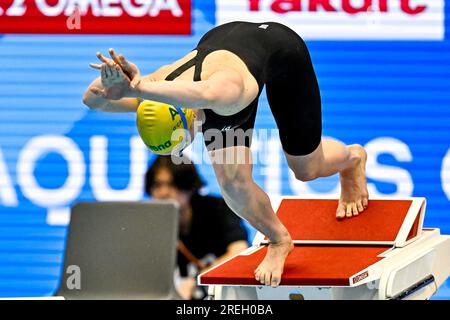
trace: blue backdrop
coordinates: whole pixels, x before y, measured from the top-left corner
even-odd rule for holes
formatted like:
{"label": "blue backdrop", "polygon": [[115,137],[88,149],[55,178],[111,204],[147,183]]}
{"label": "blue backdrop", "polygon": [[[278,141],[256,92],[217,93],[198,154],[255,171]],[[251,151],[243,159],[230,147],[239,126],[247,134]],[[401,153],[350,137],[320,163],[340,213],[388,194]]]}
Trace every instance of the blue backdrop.
{"label": "blue backdrop", "polygon": [[[60,275],[68,221],[68,209],[74,202],[82,200],[144,199],[142,175],[152,157],[138,141],[134,114],[109,114],[90,111],[81,102],[83,91],[98,74],[87,65],[95,60],[95,52],[113,47],[136,63],[145,74],[180,57],[195,46],[201,35],[215,25],[215,7],[212,1],[195,1],[194,6],[192,36],[114,36],[8,35],[0,36],[0,168],[0,296],[30,296],[51,295],[56,289]],[[372,196],[425,196],[428,202],[425,226],[441,228],[442,233],[450,234],[450,53],[449,23],[447,19],[445,41],[307,41],[321,88],[323,105],[324,135],[336,138],[348,144],[357,143],[365,145],[369,152],[368,175],[369,190]],[[288,170],[275,136],[270,144],[255,144],[254,152],[261,158],[254,171],[255,180],[270,194],[337,194],[338,180],[336,176],[309,183],[296,182]],[[257,128],[276,128],[263,93],[257,116]],[[219,192],[211,167],[205,163],[198,168],[208,184],[208,191],[214,194]],[[436,298],[450,299],[450,285],[448,281],[439,291]],[[202,142],[198,137],[192,149],[202,148]],[[199,162],[201,152],[193,152],[191,156]],[[446,5],[445,16],[449,17],[450,9]]]}

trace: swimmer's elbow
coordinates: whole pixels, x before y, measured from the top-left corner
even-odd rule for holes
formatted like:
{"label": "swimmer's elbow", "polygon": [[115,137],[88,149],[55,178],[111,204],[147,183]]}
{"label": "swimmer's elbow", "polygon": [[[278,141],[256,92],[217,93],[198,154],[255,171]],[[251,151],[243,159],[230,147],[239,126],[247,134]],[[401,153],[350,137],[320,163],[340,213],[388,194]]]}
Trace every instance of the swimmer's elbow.
{"label": "swimmer's elbow", "polygon": [[92,110],[98,110],[102,107],[100,105],[95,103],[91,100],[88,98],[83,97],[82,101],[85,106]]}
{"label": "swimmer's elbow", "polygon": [[203,100],[203,104],[206,108],[206,106],[212,107],[215,106],[220,99],[221,98],[220,95],[216,89],[207,87],[200,93],[201,95],[201,100]]}
{"label": "swimmer's elbow", "polygon": [[220,107],[238,105],[243,96],[244,92],[244,82],[241,75],[239,73],[230,71],[229,70],[225,72],[218,72],[210,77],[205,83],[205,87],[203,91],[205,98],[208,102],[210,107]]}
{"label": "swimmer's elbow", "polygon": [[98,110],[98,111],[102,110],[104,106],[104,102],[98,100],[101,100],[97,97],[93,97],[91,93],[86,92],[83,96],[82,101],[85,106],[92,110]]}
{"label": "swimmer's elbow", "polygon": [[83,104],[89,108],[92,109],[94,108],[94,106],[89,98],[86,94],[84,94],[82,100]]}
{"label": "swimmer's elbow", "polygon": [[203,96],[206,103],[209,107],[214,108],[219,107],[230,106],[238,104],[242,95],[242,91],[240,87],[231,85],[230,86],[224,87],[215,86],[208,88],[203,92]]}

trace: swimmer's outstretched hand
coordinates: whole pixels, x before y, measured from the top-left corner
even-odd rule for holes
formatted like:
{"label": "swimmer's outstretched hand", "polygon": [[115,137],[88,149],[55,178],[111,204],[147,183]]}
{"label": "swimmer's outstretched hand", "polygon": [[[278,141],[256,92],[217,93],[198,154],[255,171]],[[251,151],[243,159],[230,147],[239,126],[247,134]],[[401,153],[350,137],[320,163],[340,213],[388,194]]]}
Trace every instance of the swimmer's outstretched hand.
{"label": "swimmer's outstretched hand", "polygon": [[94,86],[90,87],[90,91],[94,94],[110,100],[118,100],[122,98],[127,96],[131,89],[130,86],[130,80],[120,67],[115,63],[109,60],[108,63],[105,63],[100,66],[101,74],[101,87],[96,87]]}
{"label": "swimmer's outstretched hand", "polygon": [[[99,60],[104,63],[108,64],[108,62],[114,62],[121,67],[121,68],[131,81],[131,88],[135,88],[141,80],[141,76],[139,68],[133,63],[125,59],[122,53],[118,57],[112,48],[110,48],[109,53],[112,59],[106,58],[99,52],[96,54]],[[102,65],[100,64],[89,63],[92,68],[100,70]]]}
{"label": "swimmer's outstretched hand", "polygon": [[129,78],[131,81],[130,85],[133,89],[138,85],[141,80],[141,76],[139,68],[134,63],[127,61],[123,55],[124,54],[119,54],[119,56],[117,56],[112,48],[109,51],[110,55],[114,61],[116,63],[121,67],[124,72]]}
{"label": "swimmer's outstretched hand", "polygon": [[126,60],[123,55],[117,56],[111,48],[110,51],[111,59],[104,57],[99,51],[97,54],[98,59],[104,63],[100,64],[89,64],[92,68],[101,70],[101,80],[103,88],[94,87],[90,88],[91,92],[106,99],[117,100],[126,96],[127,92],[132,89],[139,83],[141,79],[139,70],[136,65]]}

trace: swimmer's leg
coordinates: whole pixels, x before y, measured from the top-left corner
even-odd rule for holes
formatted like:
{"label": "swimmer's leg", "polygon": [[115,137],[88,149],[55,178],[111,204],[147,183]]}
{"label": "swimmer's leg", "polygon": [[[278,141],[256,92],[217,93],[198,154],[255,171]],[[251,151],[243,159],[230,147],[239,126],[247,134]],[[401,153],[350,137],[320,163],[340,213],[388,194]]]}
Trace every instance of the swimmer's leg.
{"label": "swimmer's leg", "polygon": [[[253,181],[252,174],[251,151],[248,147],[236,146],[209,152],[213,165],[224,199],[229,207],[237,214],[247,221],[256,229],[268,237],[270,244],[265,258],[255,271],[255,279],[262,284],[269,285],[275,287],[279,285],[283,271],[285,259],[293,248],[293,242],[287,230],[275,214],[270,203],[269,196]],[[233,159],[228,165],[225,159]]]}
{"label": "swimmer's leg", "polygon": [[367,155],[363,147],[359,145],[346,146],[337,140],[327,138],[322,139],[318,147],[310,154],[303,156],[293,156],[285,152],[286,158],[289,166],[293,171],[297,179],[304,181],[308,181],[313,180],[319,177],[326,177],[338,173],[340,174],[341,194],[338,207],[336,213],[337,218],[356,216],[364,210],[368,205],[368,195],[365,168]]}

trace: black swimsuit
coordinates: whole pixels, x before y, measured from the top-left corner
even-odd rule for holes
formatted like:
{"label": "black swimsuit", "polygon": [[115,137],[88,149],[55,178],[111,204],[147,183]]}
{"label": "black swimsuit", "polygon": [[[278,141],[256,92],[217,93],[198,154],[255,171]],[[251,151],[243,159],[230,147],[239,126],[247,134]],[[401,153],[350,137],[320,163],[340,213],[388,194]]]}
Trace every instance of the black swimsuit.
{"label": "black swimsuit", "polygon": [[[201,38],[196,48],[198,54],[167,76],[165,80],[173,80],[191,67],[195,65],[194,81],[201,81],[200,75],[204,58],[210,53],[219,50],[227,50],[237,55],[245,64],[258,83],[259,89],[257,97],[246,107],[242,111],[230,116],[222,116],[209,109],[204,109],[206,119],[202,128],[208,150],[240,145],[249,147],[251,143],[251,134],[244,140],[235,138],[233,133],[238,129],[245,131],[253,129],[254,125],[259,97],[265,84],[269,104],[279,130],[280,138],[284,151],[291,155],[307,155],[316,149],[320,142],[322,130],[320,93],[308,50],[302,39],[293,31],[282,24],[270,22],[265,23],[231,22],[212,29]],[[218,132],[222,137],[223,145],[216,142]]]}

